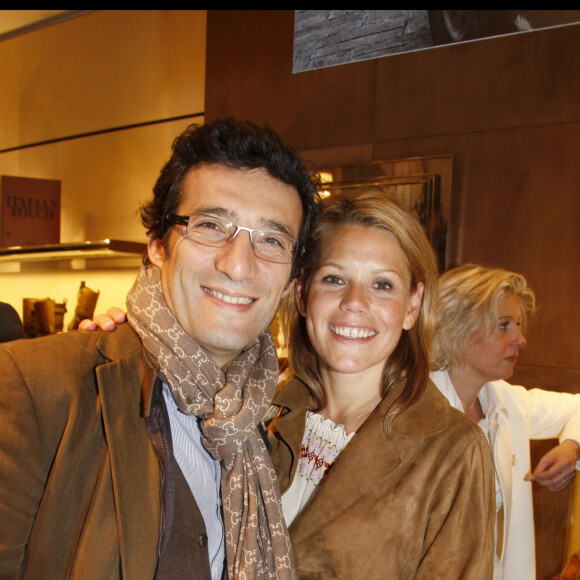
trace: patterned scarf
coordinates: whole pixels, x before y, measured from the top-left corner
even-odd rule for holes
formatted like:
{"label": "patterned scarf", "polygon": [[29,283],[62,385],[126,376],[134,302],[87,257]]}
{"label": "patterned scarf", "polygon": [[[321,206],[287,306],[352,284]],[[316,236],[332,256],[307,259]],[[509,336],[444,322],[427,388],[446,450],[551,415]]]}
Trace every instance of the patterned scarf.
{"label": "patterned scarf", "polygon": [[295,577],[289,538],[281,508],[280,495],[270,457],[257,427],[268,408],[276,387],[278,368],[275,345],[269,330],[265,331],[236,358],[221,369],[211,358],[184,330],[168,308],[161,289],[160,270],[153,265],[141,269],[127,299],[128,319],[140,337],[146,350],[158,361],[160,377],[169,385],[179,409],[184,413],[199,416],[203,445],[214,458],[220,460],[222,471],[221,487],[228,574],[229,579],[290,579]]}

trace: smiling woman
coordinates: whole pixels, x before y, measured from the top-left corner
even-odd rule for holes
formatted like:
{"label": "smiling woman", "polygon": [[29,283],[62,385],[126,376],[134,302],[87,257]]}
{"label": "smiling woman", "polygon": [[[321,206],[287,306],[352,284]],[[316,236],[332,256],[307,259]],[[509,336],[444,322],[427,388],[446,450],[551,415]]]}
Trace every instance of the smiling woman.
{"label": "smiling woman", "polygon": [[363,191],[350,199],[335,194],[323,202],[322,214],[285,315],[289,333],[289,360],[296,376],[281,387],[274,400],[271,419],[267,423],[272,458],[282,493],[283,511],[289,530],[299,578],[459,578],[479,580],[491,576],[493,541],[493,471],[491,455],[483,434],[464,416],[453,409],[429,381],[429,354],[434,322],[437,274],[433,252],[418,221],[387,196]]}
{"label": "smiling woman", "polygon": [[[422,281],[412,289],[405,255],[392,234],[385,230],[357,225],[347,225],[336,229],[322,251],[317,269],[313,272],[308,289],[301,301],[300,313],[304,316],[310,341],[319,358],[319,368],[325,384],[333,384],[328,375],[335,373],[357,373],[361,385],[357,391],[357,398],[363,407],[368,399],[377,403],[379,394],[376,389],[386,362],[400,340],[402,331],[413,327],[420,309],[423,290]],[[366,397],[360,390],[365,388],[370,392]],[[340,424],[350,417],[338,417]]]}

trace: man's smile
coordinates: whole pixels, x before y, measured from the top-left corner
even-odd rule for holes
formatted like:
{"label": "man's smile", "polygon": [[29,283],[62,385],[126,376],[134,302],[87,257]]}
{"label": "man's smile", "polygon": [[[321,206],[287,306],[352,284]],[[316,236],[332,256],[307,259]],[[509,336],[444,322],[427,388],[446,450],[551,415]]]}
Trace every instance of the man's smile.
{"label": "man's smile", "polygon": [[229,304],[240,305],[247,305],[252,303],[256,299],[242,296],[232,296],[224,294],[218,291],[203,287],[203,290],[209,295],[219,300]]}

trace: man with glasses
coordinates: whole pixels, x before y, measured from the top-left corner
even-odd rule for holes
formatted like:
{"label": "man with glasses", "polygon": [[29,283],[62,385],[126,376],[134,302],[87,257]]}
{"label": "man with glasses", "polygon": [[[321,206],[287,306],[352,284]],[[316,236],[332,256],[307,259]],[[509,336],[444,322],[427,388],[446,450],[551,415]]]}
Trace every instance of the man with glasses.
{"label": "man with glasses", "polygon": [[292,556],[270,460],[258,427],[273,394],[277,377],[276,349],[268,329],[282,297],[289,292],[299,256],[316,218],[316,188],[300,157],[267,128],[228,120],[188,128],[174,143],[172,157],[163,168],[154,189],[154,198],[140,212],[148,234],[148,255],[127,300],[128,323],[111,333],[68,333],[30,341],[20,341],[0,349],[3,376],[0,383],[0,519],[0,577],[147,578],[293,578]]}

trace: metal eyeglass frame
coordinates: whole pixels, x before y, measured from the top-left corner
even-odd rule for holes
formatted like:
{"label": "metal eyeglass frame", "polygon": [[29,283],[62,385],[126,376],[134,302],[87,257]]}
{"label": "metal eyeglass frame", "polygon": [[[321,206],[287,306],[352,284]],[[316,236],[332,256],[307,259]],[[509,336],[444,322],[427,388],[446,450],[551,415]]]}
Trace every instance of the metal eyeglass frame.
{"label": "metal eyeglass frame", "polygon": [[[293,262],[296,252],[297,244],[297,240],[292,237],[282,233],[266,230],[254,229],[228,222],[221,218],[210,214],[200,213],[194,213],[188,216],[180,215],[169,216],[167,219],[168,224],[185,226],[185,237],[192,242],[211,247],[217,247],[222,248],[235,239],[241,230],[249,232],[250,241],[254,254],[257,258],[274,263],[289,264]],[[272,259],[256,253],[256,248],[253,237],[253,233],[264,234],[269,234],[284,238],[291,241],[293,246],[292,251],[287,254],[287,258],[283,261]],[[190,219],[197,217],[204,217],[222,224],[226,233],[226,237],[221,241],[215,243],[211,243],[192,238],[188,234],[188,227]]]}

